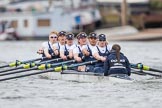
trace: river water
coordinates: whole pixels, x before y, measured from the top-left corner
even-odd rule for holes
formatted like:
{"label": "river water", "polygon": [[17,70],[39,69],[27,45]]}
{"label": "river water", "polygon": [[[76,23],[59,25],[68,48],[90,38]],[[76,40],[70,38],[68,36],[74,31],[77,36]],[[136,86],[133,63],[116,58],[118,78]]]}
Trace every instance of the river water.
{"label": "river water", "polygon": [[[72,82],[68,81],[54,80],[41,79],[36,76],[29,76],[31,77],[19,78],[21,79],[0,82],[0,108],[60,108],[101,108],[105,107],[122,108],[153,108],[162,108],[162,79],[144,79],[137,82],[121,84],[119,83],[86,83]],[[111,42],[110,44],[116,43],[120,44],[122,48],[122,52],[129,58],[130,62],[134,63],[138,63],[140,62],[151,67],[156,68],[162,70],[162,58],[161,54],[162,50],[162,41],[154,41],[152,42]],[[0,65],[6,64],[15,60],[27,60],[40,57],[41,56],[36,54],[36,51],[39,47],[42,41],[4,41],[0,43]]]}

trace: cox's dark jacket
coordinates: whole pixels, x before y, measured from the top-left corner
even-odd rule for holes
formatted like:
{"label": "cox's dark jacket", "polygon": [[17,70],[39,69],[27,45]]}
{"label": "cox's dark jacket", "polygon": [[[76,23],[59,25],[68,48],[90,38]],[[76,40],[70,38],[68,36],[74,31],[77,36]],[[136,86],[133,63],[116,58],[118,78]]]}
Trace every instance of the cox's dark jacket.
{"label": "cox's dark jacket", "polygon": [[116,52],[115,51],[111,51],[107,57],[107,58],[104,64],[104,75],[106,76],[112,74],[126,74],[130,76],[131,72],[130,73],[131,70],[129,61],[126,56],[125,57],[123,53],[120,53],[120,63],[117,62],[116,56]]}

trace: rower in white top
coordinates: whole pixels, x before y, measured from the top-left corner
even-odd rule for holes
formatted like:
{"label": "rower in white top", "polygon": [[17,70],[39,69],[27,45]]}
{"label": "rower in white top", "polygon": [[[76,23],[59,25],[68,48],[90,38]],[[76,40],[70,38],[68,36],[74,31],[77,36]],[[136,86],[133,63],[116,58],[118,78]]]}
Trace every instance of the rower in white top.
{"label": "rower in white top", "polygon": [[36,52],[39,54],[42,54],[43,57],[46,57],[50,59],[54,57],[53,44],[57,43],[57,41],[58,33],[56,31],[52,31],[49,35],[49,41],[45,42],[42,43],[41,48],[38,48],[40,49]]}
{"label": "rower in white top", "polygon": [[74,44],[73,40],[74,42],[74,34],[72,33],[67,33],[66,36],[66,44],[61,46],[60,49],[60,56],[63,60],[72,59],[73,57],[73,50],[76,46],[76,44]]}
{"label": "rower in white top", "polygon": [[106,42],[106,35],[105,34],[101,34],[98,36],[99,42],[98,40],[97,51],[98,52],[94,51],[92,52],[93,56],[98,60],[101,60],[95,64],[94,72],[97,73],[102,73],[105,71],[103,70],[105,59],[106,61],[106,58],[110,51],[112,47]]}
{"label": "rower in white top", "polygon": [[[82,47],[87,44],[87,34],[85,32],[81,32],[77,35],[78,43],[77,47],[75,47],[73,51],[74,59],[78,62],[82,62],[83,60],[83,56],[84,58],[82,51]],[[85,66],[78,66],[77,70],[80,71],[85,71],[82,69],[85,69]]]}
{"label": "rower in white top", "polygon": [[56,58],[59,58],[60,56],[60,48],[65,45],[66,37],[66,32],[64,31],[60,31],[58,34],[58,43],[55,43],[53,46],[54,53]]}
{"label": "rower in white top", "polygon": [[[91,61],[96,60],[93,55],[93,52],[97,52],[96,43],[97,45],[97,34],[93,32],[89,34],[88,37],[88,44],[83,46],[82,49],[82,50],[84,57],[84,61]],[[90,65],[86,65],[86,67],[85,71],[89,72],[93,72],[94,70],[94,64],[88,64]]]}

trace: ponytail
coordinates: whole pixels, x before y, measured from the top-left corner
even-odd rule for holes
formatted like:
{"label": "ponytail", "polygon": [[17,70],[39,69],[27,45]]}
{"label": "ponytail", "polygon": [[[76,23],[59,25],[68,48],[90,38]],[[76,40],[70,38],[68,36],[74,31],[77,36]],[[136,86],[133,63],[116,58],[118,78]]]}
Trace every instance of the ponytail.
{"label": "ponytail", "polygon": [[113,51],[114,49],[116,53],[117,62],[120,63],[120,52],[121,48],[120,45],[116,44],[115,43],[112,47]]}

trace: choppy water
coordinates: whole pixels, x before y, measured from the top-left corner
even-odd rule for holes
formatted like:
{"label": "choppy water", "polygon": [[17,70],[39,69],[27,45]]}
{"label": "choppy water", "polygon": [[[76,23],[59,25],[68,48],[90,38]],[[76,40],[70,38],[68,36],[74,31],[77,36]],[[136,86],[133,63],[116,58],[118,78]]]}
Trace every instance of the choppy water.
{"label": "choppy water", "polygon": [[[16,80],[12,80],[4,82],[0,82],[0,108],[43,108],[75,108],[100,108],[104,107],[123,108],[154,108],[152,107],[161,108],[162,106],[162,79],[145,80],[145,79],[138,82],[126,84],[108,83],[85,83],[71,82],[56,80],[52,80],[40,79],[34,75],[30,77],[22,78]],[[122,50],[132,63],[136,63],[140,62],[150,66],[154,68],[161,69],[162,71],[162,58],[161,54],[162,50],[161,45],[162,47],[162,41],[157,41],[155,42],[112,42],[109,44],[118,43],[122,46]],[[22,41],[18,42],[10,41],[6,41],[4,42],[0,42],[0,64],[4,64],[6,62],[10,62],[16,60],[26,60],[41,57],[35,53],[42,41]]]}

